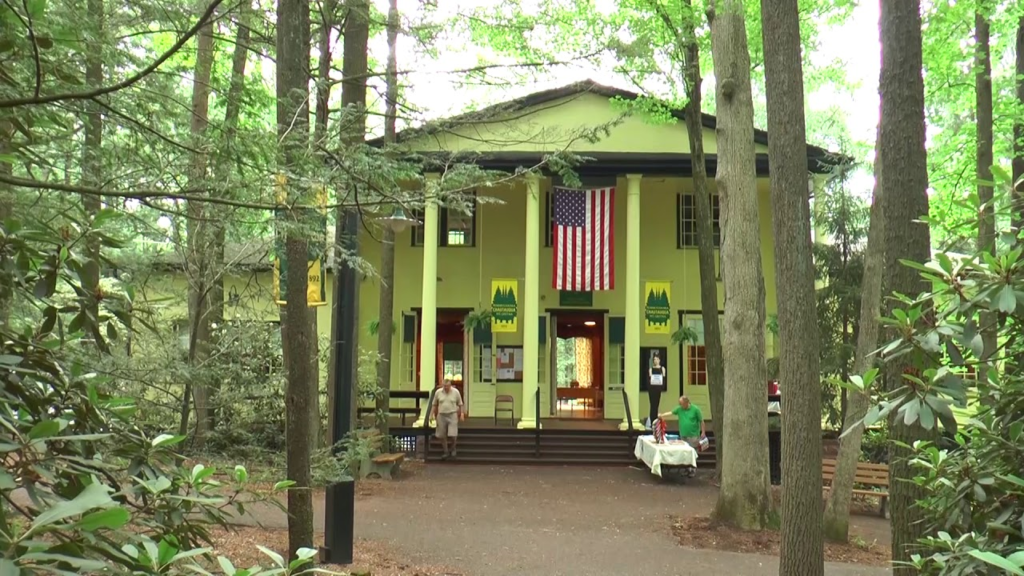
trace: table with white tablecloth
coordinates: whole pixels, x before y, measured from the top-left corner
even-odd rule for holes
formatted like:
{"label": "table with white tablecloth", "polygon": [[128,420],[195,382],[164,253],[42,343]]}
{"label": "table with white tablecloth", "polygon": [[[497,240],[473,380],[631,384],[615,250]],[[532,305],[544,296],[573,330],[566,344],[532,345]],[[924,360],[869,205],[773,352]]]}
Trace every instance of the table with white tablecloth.
{"label": "table with white tablecloth", "polygon": [[643,461],[656,476],[662,476],[662,466],[677,466],[696,467],[697,461],[697,451],[684,441],[680,440],[670,440],[665,443],[657,444],[653,435],[645,435],[637,438],[634,452],[637,459]]}

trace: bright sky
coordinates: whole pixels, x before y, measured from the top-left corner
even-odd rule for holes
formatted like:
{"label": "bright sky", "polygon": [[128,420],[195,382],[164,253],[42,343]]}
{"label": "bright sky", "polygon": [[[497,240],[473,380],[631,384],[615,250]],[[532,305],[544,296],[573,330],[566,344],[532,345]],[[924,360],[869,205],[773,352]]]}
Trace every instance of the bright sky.
{"label": "bright sky", "polygon": [[[452,38],[436,49],[445,55],[442,61],[434,61],[419,55],[409,39],[399,37],[399,69],[418,71],[403,78],[405,101],[416,104],[426,119],[443,117],[462,112],[471,107],[492,104],[530,93],[586,79],[634,90],[633,86],[613,72],[611,62],[582,62],[559,68],[557,73],[532,84],[511,89],[479,88],[454,85],[463,78],[456,71],[500,60],[494,54],[482,53],[461,39]],[[811,109],[823,111],[836,106],[844,111],[850,138],[856,142],[873,144],[878,116],[879,99],[877,90],[880,61],[880,48],[878,38],[878,2],[861,1],[844,25],[821,31],[819,45],[812,56],[816,65],[822,66],[835,61],[843,62],[848,79],[854,86],[852,93],[828,87],[807,95],[806,101]],[[443,0],[438,3],[440,12],[451,14],[480,6],[496,5],[494,0]],[[849,183],[855,192],[870,196],[873,179],[869,170]],[[382,60],[387,53],[386,41],[382,33],[371,40],[370,50]],[[615,0],[598,0],[599,9],[613,10]],[[387,0],[374,0],[381,12],[387,12]],[[399,10],[408,10],[413,0],[400,0]],[[523,0],[521,4],[528,12],[533,1]]]}

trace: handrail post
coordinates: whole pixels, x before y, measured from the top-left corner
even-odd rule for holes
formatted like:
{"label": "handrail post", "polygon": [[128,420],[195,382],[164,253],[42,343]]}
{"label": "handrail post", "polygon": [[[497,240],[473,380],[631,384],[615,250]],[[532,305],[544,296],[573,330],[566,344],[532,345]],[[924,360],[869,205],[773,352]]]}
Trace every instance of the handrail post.
{"label": "handrail post", "polygon": [[535,457],[540,458],[540,434],[541,426],[540,413],[541,415],[540,406],[540,390],[539,386],[535,392],[535,424],[536,422],[535,431]]}
{"label": "handrail post", "polygon": [[624,386],[621,391],[623,399],[627,422],[628,426],[627,439],[631,441],[634,431],[633,423],[629,401],[627,393]]}
{"label": "handrail post", "polygon": [[430,391],[428,398],[428,402],[426,407],[426,411],[423,417],[423,424],[422,428],[423,432],[424,447],[423,458],[426,463],[429,451],[429,424],[433,400],[436,390],[436,389]]}

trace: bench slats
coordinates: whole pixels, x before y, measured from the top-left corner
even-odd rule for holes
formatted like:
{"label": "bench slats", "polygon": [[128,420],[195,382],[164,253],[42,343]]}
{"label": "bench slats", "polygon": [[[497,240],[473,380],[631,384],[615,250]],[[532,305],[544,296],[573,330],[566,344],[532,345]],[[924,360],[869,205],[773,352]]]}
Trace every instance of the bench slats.
{"label": "bench slats", "polygon": [[[858,469],[888,473],[888,465],[884,464],[862,462],[858,462]],[[835,459],[827,459],[823,461],[823,469],[835,469],[838,463]]]}
{"label": "bench slats", "polygon": [[381,464],[401,462],[404,461],[405,455],[404,453],[393,453],[389,454],[381,454],[372,458],[372,461],[375,463]]}
{"label": "bench slats", "polygon": [[[858,462],[854,479],[855,484],[883,487],[887,488],[889,484],[888,466],[883,464]],[[823,481],[831,482],[834,478],[837,466],[837,461],[833,459],[823,460],[822,469],[822,475]],[[856,493],[866,493],[876,495],[882,494],[879,492],[871,491],[855,490]]]}
{"label": "bench slats", "polygon": [[[871,486],[882,488],[885,490],[877,490],[853,489],[852,492],[857,495],[879,498],[881,502],[880,512],[883,517],[887,517],[887,509],[889,478],[887,465],[872,463],[858,462],[855,472],[854,485]],[[823,483],[831,484],[836,472],[837,461],[833,459],[823,460],[822,469]]]}

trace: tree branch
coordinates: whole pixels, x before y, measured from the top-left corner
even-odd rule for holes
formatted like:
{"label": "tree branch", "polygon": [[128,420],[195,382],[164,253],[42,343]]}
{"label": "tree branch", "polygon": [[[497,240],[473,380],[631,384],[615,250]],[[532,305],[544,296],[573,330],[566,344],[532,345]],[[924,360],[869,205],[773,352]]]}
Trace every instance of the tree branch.
{"label": "tree branch", "polygon": [[[571,64],[583,59],[591,58],[600,54],[606,50],[602,49],[563,60],[559,60],[481,65],[462,69],[457,69],[437,72],[438,74],[451,75],[464,75],[488,71],[494,69],[533,68],[538,68]],[[383,77],[387,72],[375,72],[347,75],[335,80],[330,80],[331,86],[347,81]],[[393,72],[397,77],[411,74],[421,73],[423,70],[412,69]]]}
{"label": "tree branch", "polygon": [[223,0],[213,0],[195,25],[184,34],[174,45],[148,66],[134,75],[122,81],[112,85],[84,92],[66,93],[61,93],[44,96],[38,96],[5,100],[0,101],[0,109],[29,105],[38,105],[67,100],[81,100],[90,99],[124,89],[133,85],[152,73],[175,54],[206,24]]}
{"label": "tree branch", "polygon": [[[212,189],[187,189],[180,192],[170,192],[147,190],[142,190],[131,192],[123,192],[55,182],[47,182],[25,179],[0,173],[0,183],[22,188],[70,193],[107,198],[118,198],[138,200],[180,200],[200,203],[215,204],[254,210],[322,210],[324,206],[317,204],[304,204],[296,203],[285,205],[273,203],[249,202],[207,195]],[[380,200],[371,202],[363,202],[361,206],[395,205],[396,199],[389,197],[385,197]],[[353,203],[343,203],[328,204],[326,208],[352,207]]]}

